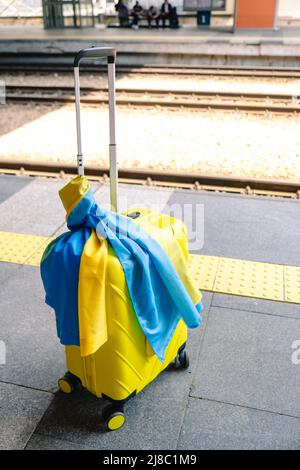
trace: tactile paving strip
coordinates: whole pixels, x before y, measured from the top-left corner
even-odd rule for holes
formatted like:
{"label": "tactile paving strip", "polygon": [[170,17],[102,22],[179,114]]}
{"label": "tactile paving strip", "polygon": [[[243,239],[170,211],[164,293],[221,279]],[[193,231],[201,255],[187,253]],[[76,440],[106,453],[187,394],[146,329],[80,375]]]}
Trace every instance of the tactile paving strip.
{"label": "tactile paving strip", "polygon": [[212,291],[213,289],[219,263],[219,258],[211,256],[195,255],[191,254],[189,258],[189,266],[190,272],[195,281],[197,286],[202,290]]}
{"label": "tactile paving strip", "polygon": [[19,264],[23,264],[35,266],[39,266],[41,257],[44,250],[47,245],[52,239],[48,237],[37,236],[7,232],[0,232],[0,262],[7,262]]}
{"label": "tactile paving strip", "polygon": [[[244,260],[192,254],[189,261],[190,272],[199,288],[204,290],[221,293],[279,301],[283,301],[300,304],[300,267],[273,264]],[[42,255],[46,247],[53,238],[0,231],[0,262],[7,262],[35,266],[39,266]]]}
{"label": "tactile paving strip", "polygon": [[284,266],[284,275],[285,281],[284,285],[285,289],[285,301],[287,302],[296,303],[300,303],[300,267],[298,267]]}
{"label": "tactile paving strip", "polygon": [[296,267],[244,260],[200,255],[190,255],[189,265],[191,274],[200,289],[220,293],[278,301],[296,303],[300,303],[300,267]]}
{"label": "tactile paving strip", "polygon": [[217,274],[213,288],[214,292],[225,293],[236,295],[281,301],[284,301],[284,278],[282,265],[270,264],[236,259],[220,258],[220,262],[218,267]]}

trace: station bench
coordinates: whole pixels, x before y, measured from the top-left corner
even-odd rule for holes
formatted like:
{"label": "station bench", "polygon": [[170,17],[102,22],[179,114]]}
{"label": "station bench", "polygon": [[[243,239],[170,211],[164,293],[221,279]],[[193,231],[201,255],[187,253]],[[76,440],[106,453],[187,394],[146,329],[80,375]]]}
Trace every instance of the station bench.
{"label": "station bench", "polygon": [[[99,22],[104,22],[108,28],[116,28],[120,27],[118,20],[118,14],[111,13],[113,14],[103,15]],[[197,17],[195,13],[191,12],[192,13],[186,12],[177,13],[179,21],[179,27],[184,23],[185,23],[187,19],[191,21],[193,19],[195,19],[195,23]],[[148,23],[147,16],[141,16],[139,20],[139,26],[142,28],[148,27]],[[130,28],[132,23],[133,18],[130,12],[129,17],[129,26],[123,27],[121,28]],[[156,28],[155,19],[152,22],[152,28]],[[166,28],[169,28],[170,26],[168,21],[166,21]]]}
{"label": "station bench", "polygon": [[[197,16],[196,12],[187,12],[179,11],[177,13],[179,21],[179,27],[185,25],[196,26],[197,22]],[[104,14],[98,15],[98,20],[100,24],[105,24],[109,28],[115,28],[119,27],[118,17],[118,13],[112,13],[110,14]],[[214,11],[212,17],[212,22],[214,18],[218,21],[228,21],[232,16],[231,14],[224,12]],[[142,17],[139,22],[142,28],[148,27],[147,17]],[[152,27],[156,28],[155,20],[152,23]],[[166,23],[166,27],[169,27],[168,23]],[[131,15],[129,19],[132,19]]]}

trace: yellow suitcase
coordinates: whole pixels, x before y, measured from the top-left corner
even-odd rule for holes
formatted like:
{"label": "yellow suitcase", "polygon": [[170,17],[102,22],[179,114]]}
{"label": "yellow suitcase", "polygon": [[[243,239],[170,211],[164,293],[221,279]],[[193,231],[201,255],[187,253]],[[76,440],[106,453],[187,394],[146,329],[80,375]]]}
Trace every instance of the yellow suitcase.
{"label": "yellow suitcase", "polygon": [[[187,327],[181,319],[169,344],[165,356],[165,360],[162,364],[152,350],[137,320],[128,291],[122,266],[111,247],[109,246],[105,288],[108,341],[93,354],[82,358],[79,346],[66,346],[66,360],[68,372],[58,382],[60,390],[66,393],[70,393],[80,384],[97,397],[109,398],[110,404],[104,409],[103,418],[107,430],[114,430],[119,428],[125,423],[124,405],[127,400],[139,392],[173,361],[175,368],[187,368],[189,364],[188,356],[185,350],[185,345],[187,338]],[[111,48],[92,48],[78,52],[74,62],[78,155],[77,157],[78,174],[83,176],[84,172],[81,144],[80,105],[79,62],[85,57],[108,57],[108,71],[110,126],[110,181],[112,210],[117,211],[117,173],[115,131],[115,91],[114,87],[115,65],[115,50]],[[179,264],[184,259],[188,261],[187,232],[184,224],[178,220],[153,211],[142,209],[133,209],[124,214],[132,218],[146,229],[151,229],[151,234],[161,245],[169,256],[177,270],[181,270]],[[180,246],[184,256],[179,260],[174,258],[171,239],[175,240]]]}
{"label": "yellow suitcase", "polygon": [[[70,393],[81,383],[83,387],[98,397],[110,398],[111,403],[104,412],[104,421],[108,430],[116,429],[122,426],[125,420],[123,407],[127,399],[139,392],[173,361],[175,368],[188,368],[188,355],[184,349],[187,338],[187,327],[181,319],[168,346],[165,356],[165,362],[161,363],[152,350],[137,320],[130,298],[121,264],[110,246],[109,251],[106,276],[107,321],[108,341],[93,355],[81,357],[79,346],[66,346],[66,352],[67,374],[59,380],[59,388],[66,393]],[[159,229],[157,233],[162,232],[159,241],[177,268],[177,260],[172,259],[171,244],[167,242],[171,237],[175,237],[181,247],[186,259],[188,255],[186,229],[182,222],[159,213],[143,209],[130,210],[128,214],[138,215],[137,222],[151,225]]]}

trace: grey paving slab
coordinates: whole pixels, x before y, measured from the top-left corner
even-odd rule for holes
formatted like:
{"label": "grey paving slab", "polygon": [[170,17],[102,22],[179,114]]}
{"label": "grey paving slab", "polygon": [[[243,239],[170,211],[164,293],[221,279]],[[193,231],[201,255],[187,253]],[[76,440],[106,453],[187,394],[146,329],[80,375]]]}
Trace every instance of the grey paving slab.
{"label": "grey paving slab", "polygon": [[126,409],[126,426],[114,433],[107,433],[101,432],[101,410],[103,406],[102,400],[97,399],[87,392],[81,391],[69,396],[58,393],[38,427],[36,433],[93,448],[110,450],[119,449],[175,449],[178,438],[187,400],[180,397],[171,399],[167,396],[161,397],[151,393],[151,385],[128,403]]}
{"label": "grey paving slab", "polygon": [[4,284],[21,268],[21,266],[17,264],[13,263],[8,263],[0,262],[0,293]]}
{"label": "grey paving slab", "polygon": [[24,266],[15,273],[2,287],[0,295],[0,339],[6,343],[7,360],[5,366],[0,366],[0,380],[15,383],[42,390],[51,390],[56,388],[57,380],[65,370],[64,350],[57,340],[54,313],[44,302],[44,292],[40,277],[39,269],[32,267]]}
{"label": "grey paving slab", "polygon": [[[0,175],[0,203],[1,203],[19,191],[32,181],[31,180],[31,179],[24,177],[18,177],[11,175]],[[0,226],[0,230],[2,230],[1,225]]]}
{"label": "grey paving slab", "polygon": [[52,394],[0,382],[0,449],[4,450],[19,449],[23,449],[34,430],[53,398]]}
{"label": "grey paving slab", "polygon": [[261,411],[212,401],[190,398],[189,401],[178,444],[178,449],[197,450],[250,450],[259,449],[261,450],[300,449],[300,419]]}
{"label": "grey paving slab", "polygon": [[191,396],[225,402],[293,416],[300,417],[300,403],[299,399],[300,377],[300,366],[292,363],[293,342],[300,339],[300,320],[288,318],[216,307],[211,307],[205,336],[191,392]]}
{"label": "grey paving slab", "polygon": [[223,307],[233,309],[249,311],[273,315],[290,317],[293,318],[300,318],[300,305],[291,303],[283,302],[279,302],[253,298],[238,296],[224,294],[214,293],[212,300],[212,305],[218,307]]}
{"label": "grey paving slab", "polygon": [[[142,207],[162,212],[173,192],[172,189],[144,186],[120,184],[119,187],[119,211],[121,212],[129,209]],[[105,184],[96,191],[95,196],[98,203],[105,209],[110,209],[110,191],[109,184]]]}
{"label": "grey paving slab", "polygon": [[283,264],[300,265],[300,251],[297,246],[300,235],[300,201],[234,195],[216,194],[212,195],[204,192],[177,190],[172,195],[168,203],[171,208],[177,205],[185,206],[184,220],[192,234],[194,230],[201,231],[201,217],[196,223],[196,216],[201,210],[201,205],[204,205],[204,241],[203,254],[237,258]]}
{"label": "grey paving slab", "polygon": [[204,308],[203,311],[203,318],[206,318],[212,302],[213,296],[212,292],[202,291],[202,298],[201,300]]}
{"label": "grey paving slab", "polygon": [[[59,197],[58,192],[69,181],[64,179],[38,178],[25,178],[25,181],[30,181],[24,187],[0,205],[0,219],[1,221],[0,230],[46,236],[66,231],[65,218],[65,211]],[[93,192],[101,185],[92,181],[91,185]]]}
{"label": "grey paving slab", "polygon": [[58,439],[53,438],[48,436],[43,436],[38,434],[34,434],[29,441],[26,447],[26,450],[88,450],[91,448],[88,446],[83,446],[78,443],[74,443]]}
{"label": "grey paving slab", "polygon": [[64,222],[65,216],[64,210],[58,195],[58,191],[65,183],[65,181],[56,179],[36,178],[38,179],[31,179],[31,183],[27,185],[21,190],[8,199],[0,205],[0,210],[1,230],[45,236],[50,235]]}

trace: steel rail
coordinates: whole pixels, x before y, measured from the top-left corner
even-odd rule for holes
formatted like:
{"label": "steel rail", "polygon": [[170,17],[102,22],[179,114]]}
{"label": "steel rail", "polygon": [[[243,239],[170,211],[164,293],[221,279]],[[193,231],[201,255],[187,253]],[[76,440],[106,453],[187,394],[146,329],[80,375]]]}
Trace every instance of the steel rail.
{"label": "steel rail", "polygon": [[[290,94],[273,94],[251,93],[181,90],[143,89],[118,88],[117,104],[122,105],[131,105],[147,107],[150,106],[160,106],[176,108],[181,107],[201,109],[237,110],[255,112],[299,113],[300,109],[299,98]],[[6,100],[8,103],[13,102],[24,102],[51,103],[55,102],[64,103],[74,103],[73,87],[56,87],[42,86],[36,87],[15,85],[17,86],[8,85],[6,91]],[[105,88],[94,88],[88,87],[82,89],[82,103],[90,105],[106,104],[108,100]]]}
{"label": "steel rail", "polygon": [[[300,90],[298,95],[294,95],[290,93],[272,93],[250,92],[226,91],[204,90],[173,89],[153,88],[145,88],[117,87],[116,90],[120,93],[142,94],[147,93],[156,95],[165,94],[188,95],[200,96],[223,97],[264,99],[287,100],[300,99]],[[62,93],[68,93],[73,96],[74,94],[74,86],[38,85],[14,85],[8,84],[6,87],[6,93],[15,92],[19,90],[22,92],[33,92],[36,94],[37,91],[53,93],[53,92]],[[90,93],[107,92],[107,87],[83,86],[81,88],[81,93]]]}

